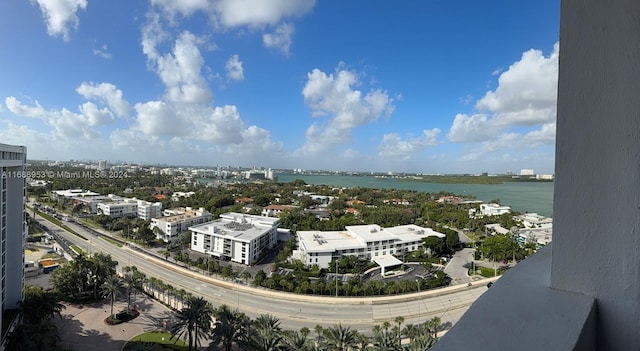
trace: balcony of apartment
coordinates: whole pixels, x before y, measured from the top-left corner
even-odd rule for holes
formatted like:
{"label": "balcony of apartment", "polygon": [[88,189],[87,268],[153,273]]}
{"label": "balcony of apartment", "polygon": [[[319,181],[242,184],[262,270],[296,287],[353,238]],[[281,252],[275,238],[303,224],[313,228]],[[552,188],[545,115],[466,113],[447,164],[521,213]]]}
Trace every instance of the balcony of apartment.
{"label": "balcony of apartment", "polygon": [[640,38],[640,2],[633,0],[606,2],[594,0],[561,0],[559,69],[556,136],[553,243],[512,269],[483,294],[431,350],[640,350],[640,344],[640,195]]}

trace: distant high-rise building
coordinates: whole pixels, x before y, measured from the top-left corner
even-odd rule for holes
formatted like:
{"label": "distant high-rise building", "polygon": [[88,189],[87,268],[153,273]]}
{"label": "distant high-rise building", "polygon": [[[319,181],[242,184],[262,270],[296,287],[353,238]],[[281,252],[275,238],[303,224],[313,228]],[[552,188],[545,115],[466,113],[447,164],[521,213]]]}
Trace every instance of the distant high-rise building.
{"label": "distant high-rise building", "polygon": [[534,170],[532,169],[521,169],[520,174],[522,176],[531,176],[535,175]]}
{"label": "distant high-rise building", "polygon": [[106,170],[107,168],[107,161],[105,160],[100,160],[98,164],[98,170]]}
{"label": "distant high-rise building", "polygon": [[[26,173],[26,147],[0,144],[0,231],[1,235],[0,240],[0,299],[1,303],[0,324],[2,328],[2,333],[0,337],[4,338],[17,320],[9,321],[3,319],[16,314],[6,314],[6,310],[18,309],[24,295],[24,244],[27,232],[24,204],[26,189],[25,185]],[[0,342],[0,351],[5,350],[5,339]]]}

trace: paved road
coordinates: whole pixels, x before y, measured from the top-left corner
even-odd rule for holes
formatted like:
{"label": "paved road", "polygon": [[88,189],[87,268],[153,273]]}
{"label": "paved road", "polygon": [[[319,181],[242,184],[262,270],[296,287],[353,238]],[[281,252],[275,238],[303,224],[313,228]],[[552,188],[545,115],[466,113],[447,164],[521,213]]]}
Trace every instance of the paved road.
{"label": "paved road", "polygon": [[[70,227],[90,239],[86,241],[76,236],[65,232],[60,233],[69,241],[91,252],[101,251],[109,254],[123,266],[135,266],[149,277],[153,276],[175,287],[204,297],[216,306],[222,304],[237,307],[253,319],[261,314],[269,313],[280,319],[283,328],[297,330],[304,326],[311,329],[318,324],[325,326],[341,323],[348,325],[360,332],[370,333],[373,326],[386,321],[393,321],[396,316],[405,316],[405,323],[419,323],[435,316],[441,317],[444,323],[455,323],[468,308],[486,289],[486,282],[476,282],[472,287],[456,286],[430,291],[399,296],[374,298],[338,298],[296,295],[249,287],[236,283],[216,280],[157,258],[148,256],[126,247],[121,248],[89,233],[81,227],[73,223],[65,223]],[[39,216],[37,220],[44,221]],[[48,222],[49,227],[54,226]]]}
{"label": "paved road", "polygon": [[473,255],[474,249],[465,248],[455,253],[445,268],[444,271],[448,276],[452,278],[452,284],[466,284],[472,281],[468,275],[468,270],[473,259]]}

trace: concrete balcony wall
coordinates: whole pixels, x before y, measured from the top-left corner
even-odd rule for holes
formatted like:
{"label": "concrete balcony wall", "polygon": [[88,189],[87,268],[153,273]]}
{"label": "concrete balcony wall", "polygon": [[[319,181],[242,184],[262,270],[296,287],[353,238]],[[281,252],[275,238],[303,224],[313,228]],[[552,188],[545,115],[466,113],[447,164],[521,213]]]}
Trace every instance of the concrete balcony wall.
{"label": "concrete balcony wall", "polygon": [[550,288],[551,260],[551,247],[547,246],[509,271],[481,296],[454,326],[431,350],[521,350],[525,351],[552,350],[573,350],[590,351],[596,349],[596,308],[595,299],[586,295],[558,290]]}
{"label": "concrete balcony wall", "polygon": [[607,2],[595,0],[561,0],[559,69],[556,141],[556,174],[554,196],[554,231],[553,248],[543,250],[506,275],[473,305],[468,312],[434,349],[439,350],[481,349],[580,350],[640,350],[640,219],[640,2],[636,0],[619,0]]}

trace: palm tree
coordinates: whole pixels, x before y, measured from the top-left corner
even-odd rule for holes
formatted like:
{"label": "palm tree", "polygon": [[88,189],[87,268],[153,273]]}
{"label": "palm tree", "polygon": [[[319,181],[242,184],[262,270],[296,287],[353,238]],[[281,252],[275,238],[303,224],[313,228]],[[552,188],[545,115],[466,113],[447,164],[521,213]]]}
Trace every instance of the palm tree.
{"label": "palm tree", "polygon": [[316,325],[314,328],[314,330],[316,334],[316,344],[318,344],[320,343],[323,332],[323,328],[321,325],[317,324]]}
{"label": "palm tree", "polygon": [[369,337],[368,337],[364,334],[358,333],[357,337],[359,346],[359,350],[363,351],[366,350],[367,350],[368,346],[370,343]]}
{"label": "palm tree", "polygon": [[256,318],[253,324],[254,325],[254,329],[259,330],[271,331],[278,332],[280,331],[280,323],[279,319],[272,315],[268,314],[262,314]]}
{"label": "palm tree", "polygon": [[41,287],[26,285],[24,293],[24,299],[20,304],[23,317],[23,322],[27,324],[39,324],[45,322],[51,322],[56,315],[60,316],[61,311],[66,307],[60,303],[54,292],[46,291]]}
{"label": "palm tree", "polygon": [[394,321],[397,323],[397,336],[398,342],[400,342],[402,334],[402,325],[404,322],[405,318],[402,316],[397,316]]}
{"label": "palm tree", "polygon": [[301,335],[305,337],[303,338],[307,338],[310,332],[310,330],[309,328],[305,326],[306,327],[302,327],[299,332],[300,332]]}
{"label": "palm tree", "polygon": [[403,328],[402,334],[407,336],[409,339],[409,343],[413,342],[414,339],[417,334],[418,331],[416,326],[413,324],[407,324],[404,329]]}
{"label": "palm tree", "polygon": [[251,341],[256,348],[261,351],[279,351],[284,349],[285,345],[283,337],[280,332],[268,329],[263,329],[251,334]]}
{"label": "palm tree", "polygon": [[339,324],[325,330],[324,335],[326,339],[326,343],[328,347],[337,351],[347,351],[356,346],[357,344],[356,331],[351,329],[351,327],[347,326],[345,327]]}
{"label": "palm tree", "polygon": [[246,330],[248,326],[248,318],[242,313],[236,310],[232,310],[226,305],[221,305],[215,312],[215,316],[216,320],[214,324],[213,335],[213,340],[209,347],[209,350],[215,350],[220,343],[225,351],[230,351],[234,342],[235,343],[239,344],[247,341],[246,337],[247,335]]}
{"label": "palm tree", "polygon": [[114,314],[113,311],[114,303],[118,295],[123,287],[122,283],[119,278],[115,275],[110,275],[102,285],[102,294],[110,299],[111,305],[111,315],[113,318]]}
{"label": "palm tree", "polygon": [[308,347],[309,341],[306,337],[302,332],[288,332],[285,337],[285,342],[290,350],[295,351],[306,351]]}
{"label": "palm tree", "polygon": [[202,297],[192,297],[185,302],[187,306],[182,308],[178,314],[178,321],[171,329],[172,337],[180,337],[186,333],[188,340],[188,350],[191,351],[194,347],[194,340],[196,345],[202,337],[201,333],[207,335],[210,329],[211,319],[214,311],[211,305]]}
{"label": "palm tree", "polygon": [[248,284],[248,282],[252,277],[251,273],[247,271],[244,271],[241,276],[245,280],[245,284],[249,285]]}
{"label": "palm tree", "polygon": [[384,351],[401,351],[402,349],[401,344],[400,344],[396,334],[387,330],[382,330],[382,331],[375,333],[373,338],[373,342],[375,350]]}
{"label": "palm tree", "polygon": [[131,296],[132,292],[135,288],[136,280],[132,272],[126,272],[123,278],[124,284],[127,294],[127,310],[130,310],[131,300]]}

